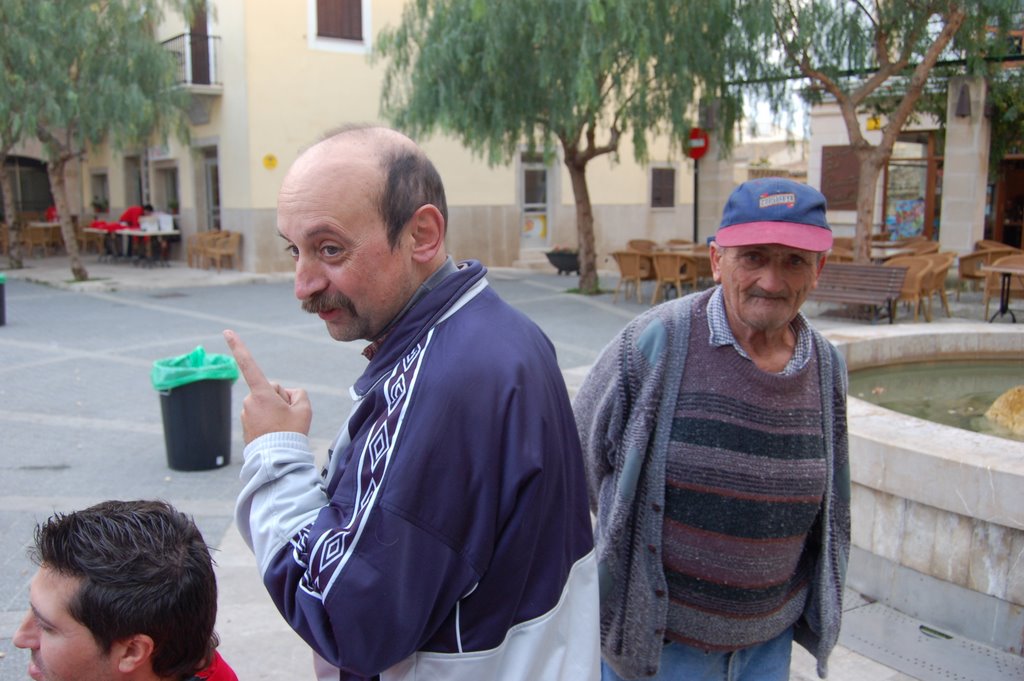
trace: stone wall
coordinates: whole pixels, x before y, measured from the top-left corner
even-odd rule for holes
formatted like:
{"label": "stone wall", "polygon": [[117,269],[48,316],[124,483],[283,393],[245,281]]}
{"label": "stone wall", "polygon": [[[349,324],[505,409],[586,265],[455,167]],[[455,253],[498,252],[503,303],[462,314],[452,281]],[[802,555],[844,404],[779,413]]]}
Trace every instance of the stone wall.
{"label": "stone wall", "polygon": [[[852,488],[852,551],[848,583],[861,593],[954,634],[1020,655],[1024,650],[1024,443],[954,428],[899,414],[850,396],[848,408]],[[941,359],[1021,358],[1024,354],[1024,328],[980,324],[930,324],[927,329],[907,325],[847,328],[826,334],[845,356],[850,370],[897,363]]]}

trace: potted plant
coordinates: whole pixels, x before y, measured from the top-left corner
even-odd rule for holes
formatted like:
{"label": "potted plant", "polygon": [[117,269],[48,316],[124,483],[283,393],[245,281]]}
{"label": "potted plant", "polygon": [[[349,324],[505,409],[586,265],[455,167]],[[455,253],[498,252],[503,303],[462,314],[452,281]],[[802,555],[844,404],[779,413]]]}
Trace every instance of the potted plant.
{"label": "potted plant", "polygon": [[172,214],[177,214],[179,209],[179,202],[175,199],[170,199],[167,203],[168,211]]}
{"label": "potted plant", "polygon": [[94,196],[91,203],[94,212],[99,213],[106,213],[108,209],[108,203],[107,199],[99,196]]}
{"label": "potted plant", "polygon": [[578,253],[577,249],[559,246],[557,245],[545,254],[550,263],[555,267],[559,274],[568,274],[579,273]]}

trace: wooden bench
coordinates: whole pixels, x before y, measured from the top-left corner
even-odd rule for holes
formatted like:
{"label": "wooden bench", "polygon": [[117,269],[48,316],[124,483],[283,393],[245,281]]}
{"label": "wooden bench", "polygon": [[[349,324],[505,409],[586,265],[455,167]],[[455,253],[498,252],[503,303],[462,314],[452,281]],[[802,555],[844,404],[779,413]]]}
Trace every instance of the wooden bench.
{"label": "wooden bench", "polygon": [[809,295],[809,300],[867,306],[870,311],[872,322],[887,316],[891,324],[894,320],[896,303],[899,298],[907,268],[899,267],[890,267],[872,264],[861,264],[838,262],[827,262],[818,279],[817,286]]}

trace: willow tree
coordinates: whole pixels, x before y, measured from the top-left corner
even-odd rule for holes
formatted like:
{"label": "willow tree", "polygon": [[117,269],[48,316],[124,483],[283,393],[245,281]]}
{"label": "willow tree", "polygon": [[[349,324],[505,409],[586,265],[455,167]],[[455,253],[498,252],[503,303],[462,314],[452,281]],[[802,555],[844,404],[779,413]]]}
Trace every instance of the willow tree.
{"label": "willow tree", "polygon": [[601,156],[617,159],[621,139],[630,139],[637,162],[646,161],[649,141],[659,134],[667,137],[674,151],[682,151],[698,111],[698,98],[717,98],[718,136],[727,146],[740,108],[738,96],[723,91],[725,77],[737,63],[753,58],[746,43],[737,38],[734,22],[747,3],[728,0],[680,3],[673,0],[523,0],[490,3],[485,0],[415,0],[406,6],[399,26],[382,32],[376,42],[377,55],[387,60],[381,109],[394,125],[412,134],[428,134],[438,129],[454,137],[491,164],[510,162],[523,147],[550,155],[558,148],[569,175],[575,199],[580,268],[578,289],[585,294],[598,292],[592,204],[586,177],[587,163]]}
{"label": "willow tree", "polygon": [[20,112],[24,121],[33,124],[22,132],[41,141],[47,157],[47,170],[74,279],[85,280],[89,274],[80,259],[70,214],[64,170],[72,159],[82,156],[90,145],[108,143],[115,149],[146,143],[154,135],[167,135],[172,129],[185,136],[184,114],[188,103],[187,94],[176,86],[178,64],[174,55],[155,40],[155,30],[166,8],[188,13],[198,2],[180,0],[38,0],[28,3],[18,0],[1,0],[5,19],[9,16],[19,21],[5,29],[19,32],[28,50],[20,75],[34,86],[23,100],[6,103],[10,109]]}
{"label": "willow tree", "polygon": [[0,192],[3,196],[4,216],[9,229],[8,268],[19,269],[23,266],[22,257],[20,223],[17,219],[14,182],[6,165],[7,157],[17,144],[33,133],[35,108],[24,105],[32,96],[33,83],[26,77],[29,70],[29,57],[33,48],[29,37],[15,29],[24,24],[26,14],[33,10],[29,3],[0,0]]}
{"label": "willow tree", "polygon": [[[861,0],[757,0],[761,10],[772,17],[778,53],[810,83],[806,93],[819,102],[824,94],[833,97],[845,124],[851,146],[859,162],[855,251],[858,260],[868,260],[878,179],[904,126],[910,121],[938,62],[960,60],[967,72],[976,72],[983,61],[1006,49],[1005,30],[1013,26],[1013,12],[1019,10],[1019,0],[914,0],[865,2]],[[879,143],[869,143],[861,129],[857,114],[882,110],[886,115]]]}

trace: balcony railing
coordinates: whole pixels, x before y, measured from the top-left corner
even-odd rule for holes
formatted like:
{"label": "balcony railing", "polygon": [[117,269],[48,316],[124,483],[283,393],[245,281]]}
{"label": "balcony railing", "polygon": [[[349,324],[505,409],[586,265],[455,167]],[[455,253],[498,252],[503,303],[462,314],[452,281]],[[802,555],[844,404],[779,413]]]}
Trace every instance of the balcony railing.
{"label": "balcony railing", "polygon": [[185,33],[163,41],[162,45],[176,56],[178,67],[178,82],[187,86],[211,86],[218,88],[222,85],[220,69],[220,37],[194,33]]}

